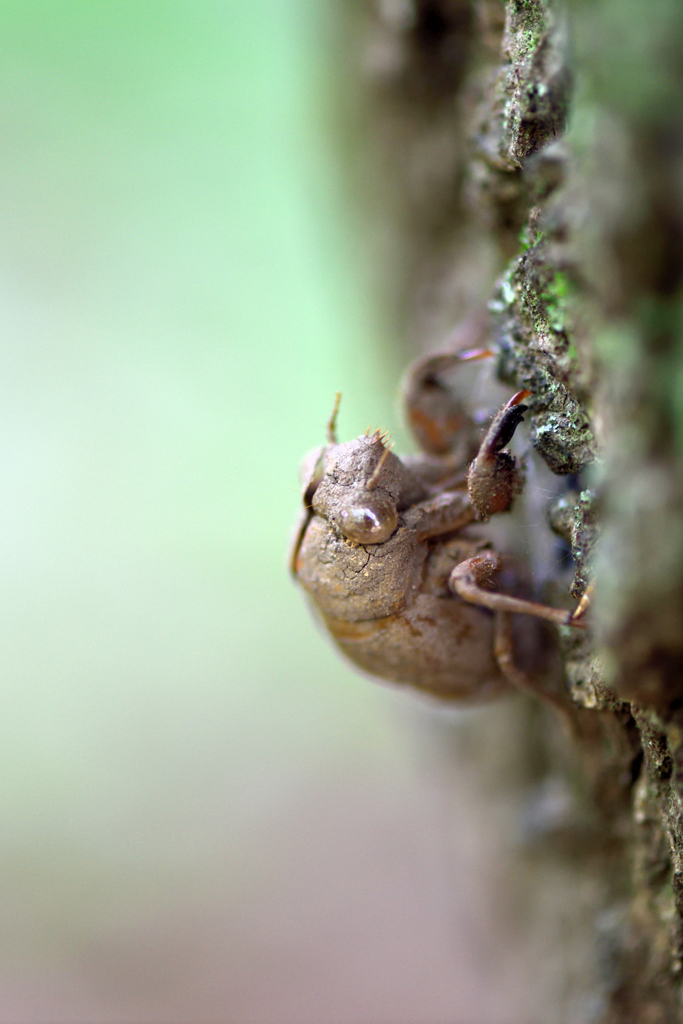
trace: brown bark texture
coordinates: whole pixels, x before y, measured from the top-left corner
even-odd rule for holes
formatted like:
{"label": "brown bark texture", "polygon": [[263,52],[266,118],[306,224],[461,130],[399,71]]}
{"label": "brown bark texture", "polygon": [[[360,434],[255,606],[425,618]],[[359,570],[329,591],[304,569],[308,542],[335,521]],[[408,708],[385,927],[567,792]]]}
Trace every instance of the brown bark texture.
{"label": "brown bark texture", "polygon": [[572,740],[561,740],[542,712],[529,711],[514,735],[526,741],[520,771],[536,784],[560,778],[572,793],[572,814],[545,826],[534,856],[539,887],[547,886],[539,913],[554,913],[553,885],[587,893],[567,947],[579,995],[563,1015],[549,1008],[547,1021],[683,1022],[683,59],[683,5],[677,0],[475,0],[359,0],[357,47],[367,103],[368,170],[365,191],[391,227],[382,255],[405,340],[405,354],[442,347],[457,325],[487,307],[500,382],[530,391],[528,420],[532,446],[556,479],[547,522],[572,553],[574,578],[547,580],[546,598],[568,588],[576,600],[596,581],[589,631],[560,630],[566,685],[578,712]]}

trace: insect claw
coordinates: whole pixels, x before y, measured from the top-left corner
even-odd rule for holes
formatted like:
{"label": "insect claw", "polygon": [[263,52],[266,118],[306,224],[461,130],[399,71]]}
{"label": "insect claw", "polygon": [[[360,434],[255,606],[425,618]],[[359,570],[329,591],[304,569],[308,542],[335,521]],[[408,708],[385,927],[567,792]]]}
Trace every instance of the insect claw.
{"label": "insect claw", "polygon": [[521,390],[514,395],[507,403],[505,408],[512,408],[520,404],[528,397],[533,393],[528,390]]}
{"label": "insect claw", "polygon": [[575,626],[584,626],[583,620],[590,606],[595,590],[595,581],[592,581],[587,587],[578,604],[577,607],[571,615],[568,624]]}
{"label": "insect claw", "polygon": [[471,361],[478,360],[494,356],[495,352],[489,348],[483,349],[474,348],[462,351],[457,355],[461,361]]}

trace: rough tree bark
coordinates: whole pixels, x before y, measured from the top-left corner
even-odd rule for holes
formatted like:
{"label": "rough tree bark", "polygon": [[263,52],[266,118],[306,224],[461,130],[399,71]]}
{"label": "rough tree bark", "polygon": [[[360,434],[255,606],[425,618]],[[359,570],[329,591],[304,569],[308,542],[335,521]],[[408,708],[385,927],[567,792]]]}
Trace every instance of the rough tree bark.
{"label": "rough tree bark", "polygon": [[589,886],[573,937],[581,998],[546,1020],[683,1022],[683,113],[683,4],[675,0],[472,0],[363,0],[357,9],[362,27],[358,44],[370,107],[367,135],[373,156],[365,189],[395,229],[382,261],[391,266],[395,305],[412,351],[441,347],[457,323],[488,304],[499,380],[529,392],[531,444],[559,481],[548,519],[572,551],[575,570],[570,592],[577,599],[596,580],[591,629],[586,635],[567,629],[561,641],[568,691],[583,715],[568,749],[537,712],[527,712],[525,750],[518,768],[528,781],[563,778],[573,793],[573,815],[545,831],[561,841],[541,844],[534,855],[540,886]]}

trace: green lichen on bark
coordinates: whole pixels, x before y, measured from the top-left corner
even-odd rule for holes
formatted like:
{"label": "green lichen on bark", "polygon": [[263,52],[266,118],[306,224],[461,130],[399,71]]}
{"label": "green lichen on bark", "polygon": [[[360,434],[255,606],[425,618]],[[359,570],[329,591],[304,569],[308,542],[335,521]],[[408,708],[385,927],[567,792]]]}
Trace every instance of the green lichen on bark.
{"label": "green lichen on bark", "polygon": [[[592,288],[593,346],[600,383],[595,411],[605,425],[604,464],[599,481],[604,536],[597,549],[597,614],[611,685],[631,703],[642,742],[643,766],[635,785],[630,851],[634,862],[630,924],[634,954],[624,983],[634,1020],[682,1021],[683,867],[683,456],[680,445],[683,314],[683,195],[679,186],[683,151],[680,113],[683,94],[680,54],[683,43],[683,7],[672,0],[656,0],[648,5],[580,1],[575,10],[576,53],[585,75],[571,135],[584,209],[576,250]],[[598,53],[596,39],[605,41]]]}
{"label": "green lichen on bark", "polygon": [[570,82],[567,64],[561,51],[562,24],[551,4],[542,0],[515,0],[506,7],[507,19],[503,47],[500,87],[504,98],[502,109],[502,127],[498,148],[501,159],[513,166],[521,167],[524,159],[563,131],[566,120]]}
{"label": "green lichen on bark", "polygon": [[[598,452],[591,428],[587,389],[571,339],[572,282],[556,256],[556,237],[564,225],[544,221],[542,208],[564,177],[565,154],[552,151],[552,144],[564,129],[568,115],[571,76],[568,69],[563,24],[555,6],[543,0],[511,0],[506,6],[506,21],[502,47],[502,64],[492,93],[494,101],[477,137],[488,168],[486,196],[489,208],[506,200],[509,218],[512,208],[520,231],[516,251],[489,304],[498,321],[499,373],[501,379],[530,391],[529,404],[533,444],[556,474],[579,473],[594,461]],[[547,149],[551,152],[534,160],[533,155]]]}
{"label": "green lichen on bark", "polygon": [[515,0],[505,5],[505,23],[501,43],[500,62],[482,103],[473,135],[476,145],[469,171],[476,188],[478,201],[506,254],[512,255],[518,234],[525,222],[528,211],[527,185],[521,172],[526,159],[563,133],[567,118],[570,87],[570,76],[564,54],[562,22],[552,4],[545,0]]}
{"label": "green lichen on bark", "polygon": [[563,131],[566,122],[570,81],[567,64],[561,51],[562,24],[551,4],[544,0],[515,0],[505,6],[505,27],[497,79],[489,97],[489,109],[480,128],[479,145],[492,166],[507,171],[521,168],[525,159]]}
{"label": "green lichen on bark", "polygon": [[531,244],[514,260],[501,280],[490,305],[498,323],[497,343],[500,351],[499,374],[501,379],[531,392],[528,401],[532,431],[532,442],[554,473],[578,474],[596,460],[597,448],[591,427],[590,414],[570,333],[569,287],[566,275],[554,265],[548,251],[548,243],[541,233],[540,239]]}
{"label": "green lichen on bark", "polygon": [[[605,67],[587,35],[588,27],[601,38],[625,27],[624,9],[606,2],[579,6],[577,23],[586,74],[572,132],[573,159],[566,152],[550,189],[539,189],[533,160],[523,165],[529,196],[539,200],[521,240],[521,248],[501,278],[492,305],[499,324],[500,371],[502,378],[531,391],[533,443],[554,472],[582,473],[598,460],[592,491],[565,495],[553,508],[554,527],[569,542],[576,565],[575,595],[596,575],[598,645],[588,637],[564,636],[565,667],[571,695],[578,705],[601,716],[599,732],[623,728],[636,742],[643,756],[624,793],[633,793],[627,814],[606,811],[604,829],[615,837],[623,883],[611,889],[605,907],[626,900],[603,1018],[611,1022],[636,1020],[681,1021],[683,929],[683,669],[683,467],[680,444],[683,313],[683,255],[680,242],[683,207],[678,177],[682,152],[680,116],[672,98],[683,91],[662,26],[683,44],[683,15],[666,0],[657,3],[641,36],[626,34],[620,49],[610,46]],[[593,800],[615,755],[609,744],[595,748],[595,738],[584,745],[588,764],[601,766],[593,779]],[[644,46],[659,67],[660,85],[624,88],[624,69],[632,54],[634,78],[650,76],[652,64],[641,59]],[[603,427],[599,447],[592,426],[597,416]],[[670,60],[669,78],[661,74],[661,60]],[[598,543],[598,510],[604,535]]]}
{"label": "green lichen on bark", "polygon": [[[594,1010],[579,1019],[611,1024],[683,1022],[683,321],[683,135],[679,110],[683,109],[683,6],[679,0],[575,0],[563,10],[555,0],[367,0],[390,27],[396,72],[390,89],[392,126],[401,125],[388,150],[400,181],[400,205],[410,212],[410,272],[399,282],[415,348],[438,348],[456,323],[489,302],[500,380],[528,392],[531,444],[563,483],[548,515],[570,548],[576,570],[570,592],[577,599],[595,579],[596,597],[588,634],[565,628],[561,640],[567,691],[580,713],[574,743],[581,766],[581,814],[594,828],[572,865],[578,879],[597,878],[592,953],[595,976],[582,978]],[[445,75],[446,48],[460,32],[459,64]],[[432,90],[414,85],[434,65],[438,69]],[[548,747],[547,764],[562,772]]]}
{"label": "green lichen on bark", "polygon": [[594,579],[593,556],[599,533],[598,524],[599,513],[596,492],[590,489],[585,489],[579,493],[572,491],[562,495],[554,502],[549,511],[549,522],[553,531],[569,545],[575,568],[575,578],[569,590],[574,598],[581,597]]}

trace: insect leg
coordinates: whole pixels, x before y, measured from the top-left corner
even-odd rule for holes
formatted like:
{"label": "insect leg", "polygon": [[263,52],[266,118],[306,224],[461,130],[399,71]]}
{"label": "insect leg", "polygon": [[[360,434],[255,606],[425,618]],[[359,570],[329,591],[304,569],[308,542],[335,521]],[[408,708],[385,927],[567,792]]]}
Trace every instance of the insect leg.
{"label": "insect leg", "polygon": [[522,485],[513,456],[502,450],[509,443],[527,408],[522,402],[531,392],[520,391],[496,414],[482,441],[476,456],[468,470],[468,491],[473,504],[482,520],[496,513],[505,511],[509,508],[515,494]]}
{"label": "insect leg", "polygon": [[559,625],[568,625],[578,628],[586,628],[586,624],[573,613],[566,610],[492,591],[488,589],[493,583],[495,574],[499,569],[502,561],[496,553],[488,551],[474,556],[460,563],[453,569],[449,581],[450,589],[466,600],[496,611],[511,612],[531,615]]}
{"label": "insect leg", "polygon": [[568,698],[549,691],[540,682],[536,682],[518,667],[515,656],[511,616],[508,611],[496,611],[495,618],[494,653],[498,664],[504,676],[515,688],[531,695],[561,713],[573,731],[575,727],[576,710]]}
{"label": "insect leg", "polygon": [[468,462],[476,450],[476,430],[463,403],[454,389],[451,380],[451,373],[464,364],[494,355],[489,349],[470,349],[466,351],[445,351],[422,357],[411,364],[403,380],[401,389],[408,422],[414,436],[422,451],[432,456],[460,455],[464,462]]}
{"label": "insect leg", "polygon": [[456,532],[474,521],[475,513],[466,493],[454,491],[446,491],[439,495],[416,504],[405,513],[405,525],[415,530],[420,541]]}

